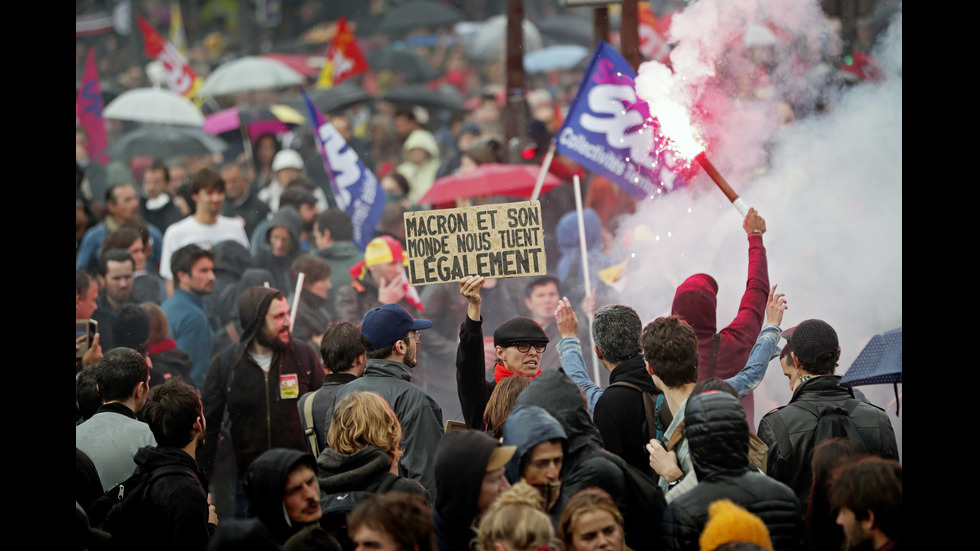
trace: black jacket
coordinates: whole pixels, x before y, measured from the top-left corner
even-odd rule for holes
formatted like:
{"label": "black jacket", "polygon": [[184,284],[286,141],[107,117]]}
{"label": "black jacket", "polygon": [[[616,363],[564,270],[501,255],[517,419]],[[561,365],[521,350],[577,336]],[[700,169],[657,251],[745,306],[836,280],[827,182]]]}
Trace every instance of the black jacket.
{"label": "black jacket", "polygon": [[[265,374],[246,351],[246,340],[229,346],[212,360],[202,392],[202,399],[207,425],[207,445],[199,452],[199,462],[203,470],[210,473],[213,466],[219,435],[227,406],[233,448],[235,452],[238,476],[243,477],[252,461],[268,449],[279,447],[306,451],[307,447],[297,408],[298,397],[322,385],[324,375],[319,356],[309,344],[294,340],[291,346],[274,354],[269,372]],[[298,387],[296,396],[284,396],[281,390],[284,380],[288,384],[295,375]]]}
{"label": "black jacket", "polygon": [[749,428],[744,412],[736,398],[727,393],[712,391],[688,398],[685,417],[685,430],[695,471],[699,481],[697,485],[671,502],[663,518],[664,550],[699,550],[699,537],[708,519],[708,508],[714,501],[726,498],[759,517],[767,526],[775,550],[795,551],[800,549],[803,526],[799,512],[799,501],[789,487],[765,475],[750,465],[748,460]]}
{"label": "black jacket", "polygon": [[427,501],[429,497],[424,487],[416,480],[399,477],[389,472],[390,461],[386,453],[376,446],[367,446],[352,454],[343,454],[330,448],[324,448],[317,459],[318,469],[318,478],[321,494],[325,495],[353,491],[363,491],[375,493],[384,485],[389,489],[385,491],[398,491],[424,495]]}
{"label": "black jacket", "polygon": [[134,458],[137,468],[144,471],[152,471],[165,466],[174,465],[184,466],[194,472],[197,478],[180,475],[165,476],[155,481],[149,489],[148,502],[144,502],[144,512],[141,516],[142,520],[141,532],[144,537],[141,549],[156,550],[174,549],[205,550],[217,525],[208,523],[209,509],[205,487],[207,482],[194,459],[180,448],[161,448],[148,446],[139,449]]}
{"label": "black jacket", "polygon": [[[799,402],[808,402],[818,405],[821,411],[841,406],[849,399],[854,397],[851,389],[840,384],[841,377],[836,375],[825,375],[812,378],[799,385],[787,405],[775,409],[764,416],[760,423],[757,434],[769,447],[767,463],[768,475],[790,486],[805,506],[807,502],[812,482],[811,453],[816,444],[814,436],[818,419],[809,412],[792,404]],[[857,425],[867,452],[888,459],[898,460],[897,442],[891,423],[886,412],[874,405],[862,402],[854,410],[850,417]],[[785,423],[792,449],[780,449],[773,426],[778,422]]]}
{"label": "black jacket", "polygon": [[[620,457],[604,450],[602,437],[590,418],[585,403],[577,386],[561,369],[542,372],[517,398],[514,405],[514,411],[520,406],[533,405],[544,409],[561,424],[567,435],[567,446],[564,461],[563,489],[565,495],[572,496],[578,491],[595,486],[602,488],[612,496],[624,518],[626,543],[632,549],[650,549],[651,543],[660,539],[660,520],[666,505],[664,497],[651,478],[646,487],[647,492],[643,497],[643,510],[631,506],[629,497],[637,490],[636,484],[626,471],[635,470]],[[636,473],[643,477],[645,473]]]}
{"label": "black jacket", "polygon": [[[624,386],[608,386],[597,401],[593,415],[593,420],[603,439],[605,449],[620,456],[635,468],[652,474],[649,464],[649,457],[644,448],[650,439],[645,421],[646,417],[642,393],[633,388]],[[620,363],[610,374],[610,385],[619,382],[627,382],[637,386],[656,396],[660,394],[646,370],[643,358],[639,356]],[[666,410],[666,400],[661,407]]]}
{"label": "black jacket", "polygon": [[460,326],[456,362],[456,371],[457,391],[464,420],[468,428],[482,431],[487,429],[483,419],[483,415],[490,397],[496,385],[494,381],[486,381],[486,372],[482,326],[483,320],[475,322],[467,316]]}

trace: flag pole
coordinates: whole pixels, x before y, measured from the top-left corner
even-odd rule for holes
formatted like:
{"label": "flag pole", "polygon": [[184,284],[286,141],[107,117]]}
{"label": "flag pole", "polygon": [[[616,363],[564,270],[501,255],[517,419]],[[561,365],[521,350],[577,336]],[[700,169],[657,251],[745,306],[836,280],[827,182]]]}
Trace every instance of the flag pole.
{"label": "flag pole", "polygon": [[292,307],[290,315],[290,325],[291,331],[294,326],[298,308],[298,305],[306,273],[300,272],[298,274]]}
{"label": "flag pole", "polygon": [[542,189],[544,180],[550,168],[555,152],[556,147],[553,141],[549,147],[548,151],[539,171],[534,190],[530,199],[532,201],[537,200]]}
{"label": "flag pole", "polygon": [[[574,192],[577,216],[581,259],[581,265],[583,272],[586,296],[592,292],[587,252],[587,247],[584,222],[580,180],[577,174],[573,176]],[[593,352],[592,357],[593,378],[596,383],[601,379],[596,356]]]}

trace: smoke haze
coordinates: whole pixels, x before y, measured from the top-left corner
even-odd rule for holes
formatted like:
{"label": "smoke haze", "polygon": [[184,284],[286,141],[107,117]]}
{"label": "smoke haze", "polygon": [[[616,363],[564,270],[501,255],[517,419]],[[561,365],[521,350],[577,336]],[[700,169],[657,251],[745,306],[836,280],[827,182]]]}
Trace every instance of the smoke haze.
{"label": "smoke haze", "polygon": [[[866,81],[849,88],[818,90],[803,85],[807,75],[792,82],[774,80],[774,85],[805,90],[790,100],[801,113],[822,97],[830,109],[781,127],[770,102],[724,100],[733,94],[721,77],[732,68],[714,64],[716,60],[733,60],[743,54],[737,48],[747,24],[765,19],[793,36],[817,42],[830,28],[815,3],[771,0],[702,0],[673,18],[670,37],[677,45],[670,56],[676,77],[688,86],[674,85],[678,102],[701,107],[701,116],[694,116],[707,143],[708,155],[739,195],[765,218],[768,230],[764,239],[768,255],[770,281],[785,293],[789,306],[781,326],[785,329],[809,318],[822,318],[838,331],[842,352],[837,373],[843,374],[873,335],[902,326],[902,14],[899,10],[873,52],[884,74],[878,82]],[[637,213],[621,223],[620,239],[630,230],[634,244],[624,296],[629,297],[645,323],[657,316],[669,314],[674,288],[688,276],[700,272],[711,273],[719,283],[717,324],[721,329],[733,319],[746,282],[747,244],[741,217],[700,168],[690,187],[638,204]],[[771,363],[764,383],[756,392],[756,427],[764,412],[788,402],[791,394],[777,361]],[[858,386],[874,403],[888,410],[901,448],[901,420],[895,416],[894,389],[887,385]],[[776,59],[773,75],[786,74],[788,60]],[[632,232],[640,224],[651,231]],[[657,69],[643,65],[640,74]],[[637,91],[644,96],[640,77]]]}

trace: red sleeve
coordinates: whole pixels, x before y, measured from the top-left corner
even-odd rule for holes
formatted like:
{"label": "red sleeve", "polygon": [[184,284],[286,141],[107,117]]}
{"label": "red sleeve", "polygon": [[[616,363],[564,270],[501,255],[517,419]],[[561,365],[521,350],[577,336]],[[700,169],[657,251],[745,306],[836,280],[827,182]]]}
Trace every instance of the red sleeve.
{"label": "red sleeve", "polygon": [[748,237],[749,249],[748,277],[745,291],[740,303],[738,313],[732,322],[720,332],[722,340],[719,352],[716,373],[720,378],[729,378],[738,373],[744,366],[763,325],[765,317],[765,308],[769,290],[767,258],[761,235],[754,234]]}

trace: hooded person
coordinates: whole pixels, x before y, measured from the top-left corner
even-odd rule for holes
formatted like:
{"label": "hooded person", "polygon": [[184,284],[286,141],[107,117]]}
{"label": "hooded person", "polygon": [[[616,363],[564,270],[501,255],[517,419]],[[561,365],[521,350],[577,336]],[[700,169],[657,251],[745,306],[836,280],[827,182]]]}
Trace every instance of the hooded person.
{"label": "hooded person", "polygon": [[468,276],[459,281],[460,293],[468,301],[466,317],[460,327],[456,361],[457,391],[464,419],[469,429],[486,430],[483,416],[496,384],[507,377],[515,375],[536,378],[542,373],[539,363],[550,339],[539,324],[530,318],[520,317],[512,318],[503,323],[494,331],[493,342],[497,357],[493,370],[494,382],[487,381],[484,348],[481,288],[487,279],[481,276]]}
{"label": "hooded person", "polygon": [[546,511],[551,517],[553,525],[557,526],[567,498],[562,492],[564,465],[563,459],[567,442],[566,434],[560,423],[545,410],[536,406],[521,406],[513,410],[505,423],[503,437],[503,444],[516,446],[516,452],[505,468],[505,475],[512,485],[520,481],[528,483],[540,492],[545,501]]}
{"label": "hooded person", "polygon": [[[717,297],[719,286],[712,276],[703,273],[691,275],[676,289],[670,314],[680,316],[693,328],[698,339],[698,381],[714,377],[727,379],[736,375],[746,364],[754,344],[763,326],[769,287],[767,256],[762,237],[766,230],[764,219],[751,208],[743,223],[743,227],[747,233],[749,246],[747,283],[735,318],[723,329],[717,331]],[[747,396],[741,400],[747,419],[754,425],[754,397]]]}
{"label": "hooded person", "polygon": [[322,514],[319,497],[319,488],[316,477],[317,463],[311,454],[292,449],[274,448],[263,453],[252,462],[244,478],[244,487],[248,502],[248,516],[260,520],[272,538],[280,545],[305,527],[318,522]]}
{"label": "hooded person", "polygon": [[439,551],[468,551],[472,540],[476,537],[476,520],[489,506],[498,495],[511,487],[504,474],[505,468],[516,452],[516,446],[506,446],[480,431],[464,430],[447,432],[441,439],[436,449],[435,466],[436,498],[432,513]]}
{"label": "hooded person", "polygon": [[269,282],[272,287],[279,289],[291,297],[296,283],[290,278],[290,269],[294,260],[303,252],[300,247],[300,234],[302,226],[302,220],[297,210],[291,207],[283,207],[274,214],[270,220],[264,239],[268,246],[259,250],[254,256],[256,265],[270,271],[273,276],[273,280]]}
{"label": "hooded person", "polygon": [[[263,287],[250,287],[243,291],[238,301],[238,313],[243,330],[239,342],[226,348],[212,359],[202,393],[209,442],[216,442],[227,413],[239,479],[244,476],[252,462],[265,451],[275,447],[305,450],[306,444],[297,406],[298,397],[322,385],[324,373],[319,355],[308,343],[291,339],[288,302],[279,290]],[[205,472],[211,472],[214,463],[216,446],[206,446],[198,458]],[[239,505],[243,496],[239,495]]]}
{"label": "hooded person", "polygon": [[661,536],[660,520],[666,505],[663,494],[648,475],[631,466],[618,456],[605,451],[600,433],[593,423],[579,389],[562,370],[550,370],[544,372],[519,395],[514,405],[515,412],[520,406],[539,406],[559,422],[567,435],[567,445],[563,461],[563,491],[565,495],[573,495],[583,489],[598,486],[611,495],[624,518],[626,542],[631,549],[649,549],[650,542],[659,540]]}
{"label": "hooded person", "polygon": [[270,271],[263,268],[246,268],[233,288],[226,290],[227,297],[222,299],[223,304],[227,302],[229,310],[225,315],[227,320],[223,326],[215,332],[212,342],[211,354],[212,358],[229,346],[239,342],[244,331],[241,325],[237,302],[243,291],[251,287],[263,286],[269,282],[271,286],[272,276]]}
{"label": "hooded person", "polygon": [[249,249],[240,243],[231,240],[227,240],[215,244],[212,250],[214,265],[215,281],[213,291],[204,297],[205,310],[209,317],[213,330],[217,332],[228,323],[235,319],[235,307],[240,291],[237,285],[245,271],[254,267],[254,259]]}
{"label": "hooded person", "polygon": [[[555,231],[557,236],[560,254],[557,269],[557,276],[564,294],[569,297],[572,304],[579,305],[586,294],[584,272],[582,263],[577,211],[573,210],[564,214],[559,220]],[[601,219],[594,209],[588,208],[582,211],[590,281],[593,286],[601,286],[600,271],[612,264],[611,260],[603,251],[603,228]]]}
{"label": "hooded person", "polygon": [[405,140],[402,148],[404,161],[396,167],[396,171],[404,176],[410,183],[409,199],[412,205],[418,205],[420,200],[432,186],[440,165],[440,155],[438,143],[432,133],[424,129],[419,128],[411,132]]}
{"label": "hooded person", "polygon": [[790,487],[766,475],[750,464],[748,456],[750,429],[737,398],[725,392],[709,391],[688,398],[685,413],[685,431],[698,484],[672,501],[664,514],[663,521],[665,550],[697,550],[699,538],[709,519],[709,509],[712,503],[720,499],[727,499],[757,516],[767,525],[775,551],[800,549],[803,527],[799,501]]}

